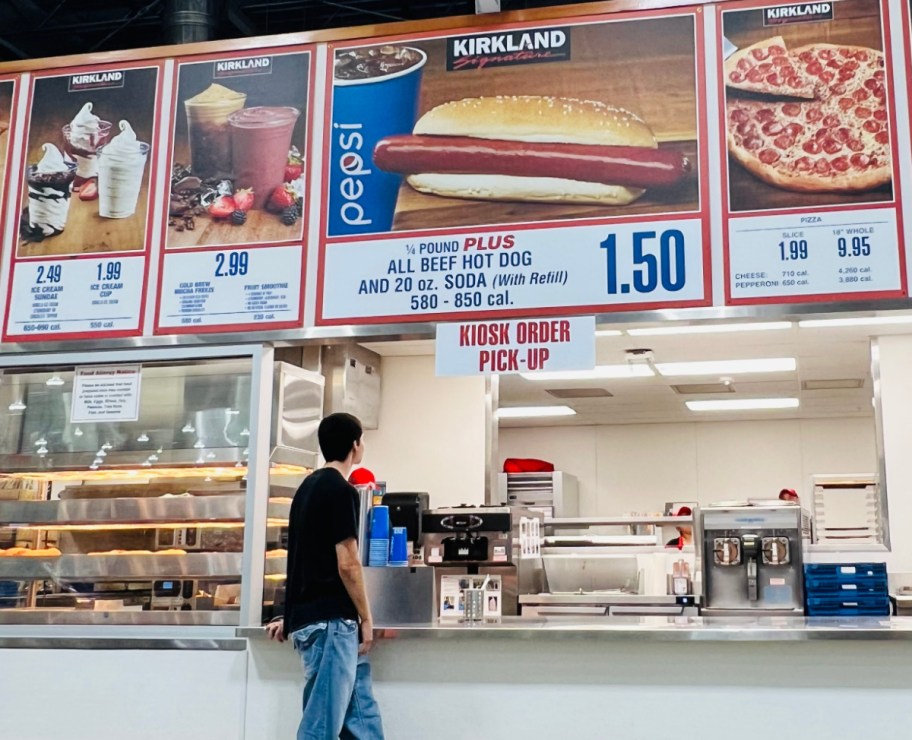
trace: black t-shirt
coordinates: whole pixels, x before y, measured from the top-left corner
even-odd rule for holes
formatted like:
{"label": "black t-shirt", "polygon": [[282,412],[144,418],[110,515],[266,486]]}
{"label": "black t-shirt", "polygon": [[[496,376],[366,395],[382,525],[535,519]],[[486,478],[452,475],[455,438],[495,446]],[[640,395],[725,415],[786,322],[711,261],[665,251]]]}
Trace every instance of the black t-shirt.
{"label": "black t-shirt", "polygon": [[358,493],[336,469],[323,468],[306,477],[295,494],[290,510],[284,631],[286,635],[311,623],[334,619],[358,619],[358,613],[339,575],[336,545],[348,539],[357,538]]}

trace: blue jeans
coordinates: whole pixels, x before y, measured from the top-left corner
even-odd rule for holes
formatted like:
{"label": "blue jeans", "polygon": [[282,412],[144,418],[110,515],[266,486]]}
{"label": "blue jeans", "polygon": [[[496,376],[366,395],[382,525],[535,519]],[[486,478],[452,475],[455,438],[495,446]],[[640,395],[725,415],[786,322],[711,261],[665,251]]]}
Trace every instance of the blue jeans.
{"label": "blue jeans", "polygon": [[371,669],[367,656],[358,656],[359,639],[357,622],[339,619],[311,624],[292,633],[291,640],[304,665],[305,681],[303,696],[303,714],[297,735],[298,740],[383,740],[383,732],[379,708],[373,696],[371,684]]}

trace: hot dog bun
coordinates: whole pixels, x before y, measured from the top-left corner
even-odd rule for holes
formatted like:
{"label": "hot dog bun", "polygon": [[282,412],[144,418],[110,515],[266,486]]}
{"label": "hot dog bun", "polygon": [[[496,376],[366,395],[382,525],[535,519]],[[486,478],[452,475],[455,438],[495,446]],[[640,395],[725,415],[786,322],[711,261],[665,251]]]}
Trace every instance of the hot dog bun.
{"label": "hot dog bun", "polygon": [[[442,136],[463,136],[496,140],[612,146],[630,146],[657,149],[655,135],[644,121],[629,111],[602,102],[543,96],[498,96],[461,99],[445,103],[430,110],[417,121],[413,131],[415,135]],[[631,203],[643,194],[643,189],[557,178],[498,175],[481,175],[420,173],[408,176],[408,184],[420,192],[448,197],[505,201],[555,202],[619,206]]]}
{"label": "hot dog bun", "polygon": [[419,192],[446,197],[503,201],[519,201],[586,204],[620,206],[631,203],[643,194],[644,189],[638,189],[565,179],[544,177],[538,178],[497,175],[431,174],[410,175],[407,179],[408,184]]}

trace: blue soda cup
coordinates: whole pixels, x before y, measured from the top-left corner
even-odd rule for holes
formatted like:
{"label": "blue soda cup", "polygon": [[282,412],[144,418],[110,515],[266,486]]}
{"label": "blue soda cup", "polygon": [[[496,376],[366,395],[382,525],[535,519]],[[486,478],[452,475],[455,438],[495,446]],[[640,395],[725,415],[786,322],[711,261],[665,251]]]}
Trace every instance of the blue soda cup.
{"label": "blue soda cup", "polygon": [[407,528],[403,527],[394,527],[392,530],[392,536],[389,560],[389,565],[400,566],[408,566]]}
{"label": "blue soda cup", "polygon": [[[373,152],[377,142],[390,135],[410,134],[417,119],[420,85],[427,57],[424,51],[411,47],[404,48],[420,58],[408,67],[391,73],[352,79],[334,79],[330,136],[328,237],[387,232],[391,229],[402,176],[379,170],[373,162]],[[360,49],[341,52],[369,52]]]}
{"label": "blue soda cup", "polygon": [[390,524],[389,507],[385,506],[376,506],[372,508],[370,537],[371,541],[380,540],[384,540],[388,541],[390,537]]}

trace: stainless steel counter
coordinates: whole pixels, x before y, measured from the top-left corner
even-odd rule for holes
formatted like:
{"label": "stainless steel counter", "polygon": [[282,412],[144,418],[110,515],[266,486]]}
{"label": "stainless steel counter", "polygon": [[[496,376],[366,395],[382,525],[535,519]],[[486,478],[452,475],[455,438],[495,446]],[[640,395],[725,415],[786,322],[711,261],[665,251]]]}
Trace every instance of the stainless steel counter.
{"label": "stainless steel counter", "polygon": [[[467,625],[434,623],[401,625],[377,625],[395,639],[463,639],[482,640],[585,639],[589,640],[681,642],[694,641],[719,642],[730,641],[753,642],[829,640],[912,640],[912,617],[872,618],[803,618],[799,617],[735,618],[713,617],[613,617],[608,619],[564,618],[540,619],[506,618],[499,624]],[[263,628],[238,628],[237,637],[264,638]]]}

